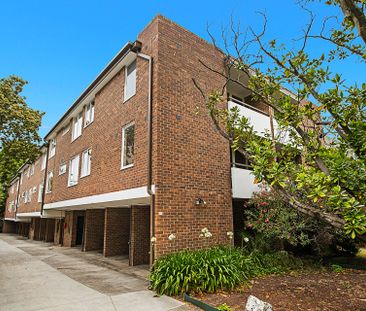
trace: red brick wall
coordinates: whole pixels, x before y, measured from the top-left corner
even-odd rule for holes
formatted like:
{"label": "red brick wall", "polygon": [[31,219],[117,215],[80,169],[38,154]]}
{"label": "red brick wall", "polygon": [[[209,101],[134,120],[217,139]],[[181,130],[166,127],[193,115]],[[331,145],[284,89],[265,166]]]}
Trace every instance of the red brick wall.
{"label": "red brick wall", "polygon": [[39,240],[40,238],[41,223],[41,219],[39,218],[32,218],[31,221],[29,233],[29,238],[33,240]]}
{"label": "red brick wall", "polygon": [[[159,49],[155,58],[153,104],[154,118],[153,129],[154,133],[153,150],[153,173],[156,192],[155,235],[157,239],[155,250],[157,257],[180,249],[205,247],[209,244],[222,244],[229,243],[226,232],[233,230],[230,165],[230,144],[216,131],[204,105],[201,95],[192,82],[192,78],[196,79],[207,93],[211,90],[223,88],[224,81],[220,76],[209,71],[200,64],[199,60],[220,71],[224,71],[223,55],[207,42],[165,18],[158,16],[144,31],[139,37],[144,44],[150,45],[148,39],[153,37],[157,30],[157,35],[154,43]],[[203,227],[208,228],[213,235],[209,240],[198,237]],[[201,197],[208,203],[204,206],[195,206],[196,197]],[[176,236],[175,241],[169,241],[168,237],[173,232]],[[201,113],[196,115],[197,107]]]}
{"label": "red brick wall", "polygon": [[103,253],[105,257],[120,255],[129,253],[130,227],[130,208],[106,208],[105,213],[104,238],[104,251]]}
{"label": "red brick wall", "polygon": [[74,247],[76,242],[77,216],[85,216],[85,211],[68,211],[66,212],[65,213],[64,225],[63,246],[70,247]]}
{"label": "red brick wall", "polygon": [[46,219],[46,224],[45,241],[48,242],[52,242],[54,241],[55,223],[55,219]]}
{"label": "red brick wall", "polygon": [[[147,83],[148,63],[140,58],[137,61],[137,84],[136,95],[125,102],[123,101],[125,72],[124,68],[102,89],[97,94],[95,98],[95,115],[94,122],[83,128],[81,136],[71,143],[71,130],[63,136],[61,130],[57,135],[56,155],[49,160],[48,170],[54,172],[53,192],[46,195],[45,203],[53,202],[122,190],[146,185],[147,141],[146,123],[147,105]],[[67,186],[69,163],[70,159],[74,156],[81,153],[88,148],[92,148],[91,173],[88,177],[79,178],[78,184],[71,187]],[[134,166],[127,169],[121,170],[122,127],[133,121],[135,124],[135,153]],[[67,172],[59,176],[59,167],[61,163],[67,163]]]}
{"label": "red brick wall", "polygon": [[63,236],[64,224],[64,219],[56,219],[55,222],[54,239],[54,243],[55,245],[59,245],[63,243]]}
{"label": "red brick wall", "polygon": [[84,238],[83,249],[84,251],[99,250],[103,250],[104,232],[104,217],[105,209],[94,209],[92,210],[86,210],[85,215]]}
{"label": "red brick wall", "polygon": [[131,206],[131,231],[130,244],[131,242],[130,261],[131,265],[135,265],[148,264],[150,259],[150,253],[149,255],[150,247],[150,211],[149,206]]}
{"label": "red brick wall", "polygon": [[16,223],[13,221],[8,221],[4,220],[2,230],[3,233],[16,233]]}
{"label": "red brick wall", "polygon": [[[9,218],[14,219],[15,217],[15,206],[17,198],[17,192],[18,182],[18,178],[14,179],[8,188],[6,201],[4,213],[4,218]],[[13,202],[14,202],[14,207],[12,208],[10,207],[10,203]]]}
{"label": "red brick wall", "polygon": [[[41,170],[41,156],[34,162],[34,175],[30,175],[30,173],[28,178],[28,172],[31,167],[31,163],[23,168],[21,173],[23,177],[22,178],[22,182],[19,189],[19,193],[20,197],[18,206],[17,213],[40,212],[41,210],[41,202],[38,202],[38,195],[40,188],[40,184],[44,183],[44,178],[45,170]],[[24,198],[22,194],[32,189],[31,202],[25,203]],[[32,191],[35,190],[35,192]]]}

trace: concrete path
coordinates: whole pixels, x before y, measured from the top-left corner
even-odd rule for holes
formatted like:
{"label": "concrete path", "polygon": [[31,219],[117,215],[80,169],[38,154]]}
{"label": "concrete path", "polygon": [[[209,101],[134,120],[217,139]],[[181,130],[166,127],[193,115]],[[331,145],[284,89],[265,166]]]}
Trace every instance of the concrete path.
{"label": "concrete path", "polygon": [[41,242],[28,241],[14,235],[0,234],[0,310],[14,311],[43,310],[103,310],[107,311],[126,310],[147,310],[151,311],[182,310],[188,308],[180,302],[167,296],[158,297],[152,292],[147,289],[148,282],[141,276],[142,272],[127,269],[122,273],[118,271],[97,265],[90,261],[83,261],[82,256],[75,257],[64,254],[61,248],[53,248]]}

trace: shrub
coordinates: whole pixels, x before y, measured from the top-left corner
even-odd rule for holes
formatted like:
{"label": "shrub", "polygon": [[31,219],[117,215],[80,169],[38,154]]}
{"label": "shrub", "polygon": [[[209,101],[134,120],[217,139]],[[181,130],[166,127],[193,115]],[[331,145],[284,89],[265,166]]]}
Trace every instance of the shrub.
{"label": "shrub", "polygon": [[204,292],[211,293],[220,289],[227,290],[231,290],[244,283],[256,276],[272,273],[280,273],[299,266],[295,260],[285,252],[269,254],[263,254],[258,252],[246,253],[243,250],[229,247],[215,247],[210,249],[195,251],[184,251],[172,254],[157,260],[153,267],[150,277],[151,284],[151,288],[159,294],[176,295],[193,292]]}
{"label": "shrub", "polygon": [[[245,222],[246,228],[256,236],[254,249],[259,249],[265,252],[268,249],[285,249],[297,252],[315,255],[321,257],[339,255],[357,254],[357,247],[355,242],[341,230],[336,230],[320,219],[303,214],[291,207],[280,198],[275,193],[262,191],[261,193],[256,193],[245,207],[244,213],[246,220]],[[243,236],[248,235],[244,231]]]}

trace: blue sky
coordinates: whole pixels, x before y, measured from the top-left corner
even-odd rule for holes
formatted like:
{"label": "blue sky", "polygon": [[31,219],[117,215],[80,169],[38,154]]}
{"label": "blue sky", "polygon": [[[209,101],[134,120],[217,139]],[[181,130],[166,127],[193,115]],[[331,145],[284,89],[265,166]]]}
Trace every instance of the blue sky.
{"label": "blue sky", "polygon": [[[126,42],[135,40],[142,28],[159,12],[197,34],[207,39],[206,25],[209,24],[213,32],[218,34],[221,28],[229,24],[231,15],[244,26],[251,25],[259,29],[262,21],[255,11],[265,11],[269,18],[268,37],[286,40],[297,36],[307,21],[307,15],[296,5],[295,0],[285,0],[277,1],[269,0],[183,1],[170,0],[154,1],[79,0],[69,1],[20,0],[16,1],[3,1],[0,13],[2,28],[0,52],[0,77],[5,77],[11,74],[19,75],[29,82],[24,93],[30,106],[46,112],[40,132],[42,136],[46,133],[87,86]],[[350,81],[362,81],[364,67],[354,62],[350,61],[337,64],[337,69],[343,70]],[[332,9],[323,5],[315,4],[314,7],[319,18]],[[322,45],[318,44],[314,46],[314,53],[322,49]]]}

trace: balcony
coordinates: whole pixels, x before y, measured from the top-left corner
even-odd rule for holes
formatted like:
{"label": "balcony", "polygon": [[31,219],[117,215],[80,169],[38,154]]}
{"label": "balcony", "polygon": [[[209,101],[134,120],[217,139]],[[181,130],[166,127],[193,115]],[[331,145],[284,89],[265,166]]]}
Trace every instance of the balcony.
{"label": "balcony", "polygon": [[233,198],[247,199],[252,197],[253,192],[258,192],[260,189],[260,185],[254,183],[255,178],[254,177],[251,170],[242,168],[234,167],[231,168],[232,184],[232,194]]}
{"label": "balcony", "polygon": [[[229,98],[228,105],[229,110],[235,107],[237,107],[240,116],[243,116],[247,118],[252,126],[254,131],[260,136],[264,136],[266,132],[270,133],[271,126],[270,125],[270,118],[267,113],[260,110],[259,109],[248,104],[232,98]],[[285,144],[290,142],[289,132],[281,129],[275,119],[273,121],[274,132],[277,142]]]}

